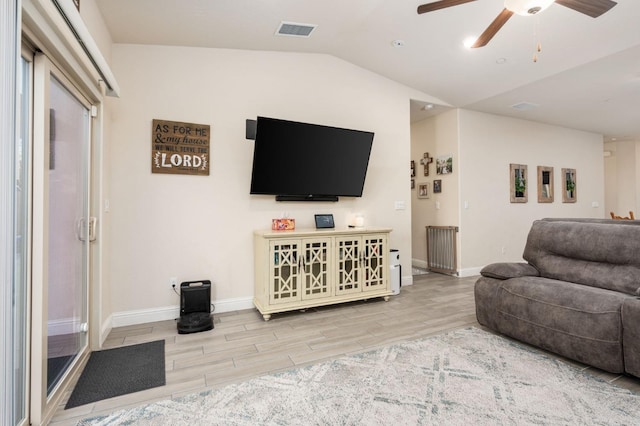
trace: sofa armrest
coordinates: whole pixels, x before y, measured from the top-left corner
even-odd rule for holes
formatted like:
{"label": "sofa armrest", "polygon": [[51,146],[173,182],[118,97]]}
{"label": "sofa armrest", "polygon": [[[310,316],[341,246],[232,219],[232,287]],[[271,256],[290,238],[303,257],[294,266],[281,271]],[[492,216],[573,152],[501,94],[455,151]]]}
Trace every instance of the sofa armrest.
{"label": "sofa armrest", "polygon": [[522,263],[511,262],[507,263],[495,263],[485,266],[481,271],[481,276],[502,280],[527,276],[532,276],[534,277],[539,276],[538,270],[534,267],[527,263]]}
{"label": "sofa armrest", "polygon": [[625,371],[630,374],[640,378],[640,299],[630,297],[623,303],[622,310],[623,347]]}

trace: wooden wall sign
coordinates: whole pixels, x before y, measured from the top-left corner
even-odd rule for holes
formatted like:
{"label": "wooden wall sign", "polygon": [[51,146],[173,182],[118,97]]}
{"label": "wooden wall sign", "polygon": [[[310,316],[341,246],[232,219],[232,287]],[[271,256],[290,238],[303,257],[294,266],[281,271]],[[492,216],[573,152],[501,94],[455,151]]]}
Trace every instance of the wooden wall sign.
{"label": "wooden wall sign", "polygon": [[199,124],[169,121],[153,119],[152,124],[152,148],[151,159],[152,173],[199,175],[209,176],[210,131],[210,126]]}

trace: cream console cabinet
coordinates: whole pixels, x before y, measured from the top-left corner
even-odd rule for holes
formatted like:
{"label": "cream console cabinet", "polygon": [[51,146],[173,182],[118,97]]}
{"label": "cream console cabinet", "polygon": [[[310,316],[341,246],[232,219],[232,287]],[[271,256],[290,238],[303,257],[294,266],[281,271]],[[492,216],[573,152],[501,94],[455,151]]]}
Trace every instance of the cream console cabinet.
{"label": "cream console cabinet", "polygon": [[256,231],[254,235],[255,291],[254,304],[267,321],[273,313],[295,310],[301,310],[311,307],[379,297],[383,297],[386,302],[392,294],[389,281],[388,244],[390,229],[346,229],[344,230]]}

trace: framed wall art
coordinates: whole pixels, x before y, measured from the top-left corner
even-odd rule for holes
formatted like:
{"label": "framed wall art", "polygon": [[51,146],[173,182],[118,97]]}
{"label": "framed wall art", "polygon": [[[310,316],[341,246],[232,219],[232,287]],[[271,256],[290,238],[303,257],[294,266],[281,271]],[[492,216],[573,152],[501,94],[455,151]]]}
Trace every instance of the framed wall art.
{"label": "framed wall art", "polygon": [[527,165],[515,164],[510,164],[509,180],[510,182],[510,203],[527,203],[528,201],[527,179],[528,173]]}
{"label": "framed wall art", "polygon": [[433,192],[436,193],[441,193],[442,191],[442,180],[434,180],[433,185]]}
{"label": "framed wall art", "polygon": [[436,166],[437,174],[449,174],[453,173],[453,158],[452,154],[448,154],[437,157]]}
{"label": "framed wall art", "polygon": [[562,203],[577,203],[576,169],[568,168],[563,168],[562,171],[563,192]]}
{"label": "framed wall art", "polygon": [[537,169],[538,197],[538,203],[554,203],[554,171],[553,167],[542,166],[538,166]]}
{"label": "framed wall art", "polygon": [[416,167],[415,162],[416,161],[412,160],[410,162],[410,169],[411,185],[411,189],[414,189],[415,187],[415,173]]}
{"label": "framed wall art", "polygon": [[424,199],[429,198],[429,192],[430,194],[429,187],[429,183],[422,183],[418,184],[418,195],[417,193],[418,198],[422,198]]}

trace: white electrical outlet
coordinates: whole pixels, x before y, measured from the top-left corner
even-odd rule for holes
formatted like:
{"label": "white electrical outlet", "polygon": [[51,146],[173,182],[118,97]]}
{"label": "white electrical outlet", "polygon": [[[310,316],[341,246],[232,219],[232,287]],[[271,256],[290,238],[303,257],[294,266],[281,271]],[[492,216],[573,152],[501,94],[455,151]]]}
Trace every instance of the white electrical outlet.
{"label": "white electrical outlet", "polygon": [[173,277],[169,278],[169,279],[171,287],[176,287],[177,285],[177,277]]}

